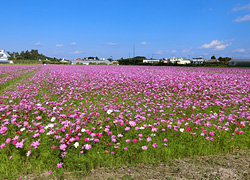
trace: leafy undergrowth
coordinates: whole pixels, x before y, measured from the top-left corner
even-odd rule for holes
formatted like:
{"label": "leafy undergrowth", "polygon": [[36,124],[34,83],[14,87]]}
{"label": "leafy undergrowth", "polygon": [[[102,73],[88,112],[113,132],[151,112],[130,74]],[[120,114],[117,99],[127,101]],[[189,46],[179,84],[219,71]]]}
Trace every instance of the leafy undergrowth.
{"label": "leafy undergrowth", "polygon": [[102,168],[94,170],[87,174],[80,172],[71,172],[63,173],[59,175],[55,172],[45,172],[38,175],[33,174],[26,176],[22,176],[21,179],[39,180],[46,179],[52,179],[56,180],[61,179],[74,180],[72,179],[87,180],[94,180],[98,179],[109,180],[115,180],[119,179],[124,180],[131,180],[154,179],[219,179],[223,180],[234,179],[250,179],[250,150],[246,149],[244,150],[237,150],[231,153],[227,154],[214,155],[206,156],[199,156],[192,158],[177,159],[167,162],[160,162],[149,164],[139,164],[136,166],[129,167],[124,165],[124,166],[117,168]]}
{"label": "leafy undergrowth", "polygon": [[[193,178],[191,174],[184,171],[173,169],[168,170],[167,167],[175,167],[170,162],[179,162],[174,159],[182,159],[181,163],[185,158],[206,157],[234,152],[236,147],[243,149],[250,146],[250,69],[205,68],[155,67],[91,66],[31,66],[29,77],[21,75],[12,77],[4,83],[2,95],[0,101],[0,179],[17,179],[25,174],[32,180],[38,173],[42,178],[61,179],[95,178],[95,171],[102,168],[116,168],[111,174],[127,172],[121,176],[109,178],[137,178],[135,171],[138,171],[138,178],[145,179],[149,177],[161,179],[169,174],[153,174],[162,169],[177,178]],[[180,163],[175,166],[180,169],[187,166],[187,170],[192,172],[190,166]],[[202,178],[217,178],[217,174],[201,175]],[[165,167],[159,163],[156,167],[155,162],[168,162]],[[138,164],[151,164],[143,168]],[[91,173],[94,168],[94,172],[91,177],[85,175]],[[124,171],[125,167],[129,167],[131,171]],[[195,178],[200,174],[194,174]],[[204,168],[201,174],[205,172]]]}

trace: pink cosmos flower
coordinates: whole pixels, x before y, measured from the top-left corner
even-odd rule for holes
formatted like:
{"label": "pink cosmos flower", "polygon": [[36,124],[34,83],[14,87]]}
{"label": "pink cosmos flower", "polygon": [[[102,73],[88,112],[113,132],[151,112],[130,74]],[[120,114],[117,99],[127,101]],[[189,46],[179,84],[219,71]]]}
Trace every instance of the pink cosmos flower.
{"label": "pink cosmos flower", "polygon": [[40,145],[39,141],[41,140],[36,141],[32,142],[31,147],[32,145],[35,149]]}
{"label": "pink cosmos flower", "polygon": [[5,127],[1,127],[0,132],[2,134],[6,132],[7,131],[7,127],[3,126]]}
{"label": "pink cosmos flower", "polygon": [[61,162],[57,164],[57,168],[61,168],[63,164],[62,162]]}
{"label": "pink cosmos flower", "polygon": [[35,138],[39,136],[41,134],[37,133],[33,135],[32,138]]}
{"label": "pink cosmos flower", "polygon": [[147,138],[147,142],[153,141],[152,140],[150,136]]}
{"label": "pink cosmos flower", "polygon": [[210,136],[214,136],[214,133],[212,132],[209,133]]}
{"label": "pink cosmos flower", "polygon": [[124,150],[127,151],[127,147],[124,147]]}
{"label": "pink cosmos flower", "polygon": [[134,126],[136,126],[136,122],[134,121],[129,121],[129,125],[133,127]]}
{"label": "pink cosmos flower", "polygon": [[158,146],[157,143],[153,143],[152,147],[153,146],[155,148]]}
{"label": "pink cosmos flower", "polygon": [[11,140],[11,138],[7,138],[6,141],[7,145]]}
{"label": "pink cosmos flower", "polygon": [[24,123],[24,127],[27,127],[29,124],[26,120]]}
{"label": "pink cosmos flower", "polygon": [[43,118],[41,116],[37,116],[36,119],[39,120]]}
{"label": "pink cosmos flower", "polygon": [[61,144],[60,146],[60,150],[61,150],[65,151],[67,147],[67,145],[65,144]]}
{"label": "pink cosmos flower", "polygon": [[5,143],[1,144],[0,148],[3,149],[5,147]]}
{"label": "pink cosmos flower", "polygon": [[76,135],[75,140],[78,141],[79,139],[78,135],[77,137]]}
{"label": "pink cosmos flower", "polygon": [[88,150],[92,148],[92,146],[88,144],[86,144],[85,147],[86,150]]}
{"label": "pink cosmos flower", "polygon": [[22,148],[23,146],[23,142],[18,142],[14,145],[16,145],[16,148]]}
{"label": "pink cosmos flower", "polygon": [[130,139],[127,139],[126,142],[129,143],[130,141]]}
{"label": "pink cosmos flower", "polygon": [[138,140],[137,139],[133,139],[133,141],[135,144]]}
{"label": "pink cosmos flower", "polygon": [[125,131],[129,131],[130,129],[130,127],[126,127],[125,130]]}
{"label": "pink cosmos flower", "polygon": [[28,157],[31,153],[31,151],[29,150],[26,155]]}
{"label": "pink cosmos flower", "polygon": [[142,150],[147,150],[147,146],[142,146]]}
{"label": "pink cosmos flower", "polygon": [[112,150],[111,155],[115,154]]}

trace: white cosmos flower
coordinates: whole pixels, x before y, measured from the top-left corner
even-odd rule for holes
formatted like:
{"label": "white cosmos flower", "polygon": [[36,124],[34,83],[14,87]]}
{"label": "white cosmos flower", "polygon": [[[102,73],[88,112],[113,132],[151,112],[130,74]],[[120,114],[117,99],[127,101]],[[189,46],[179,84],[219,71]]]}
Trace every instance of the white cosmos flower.
{"label": "white cosmos flower", "polygon": [[184,132],[184,128],[180,128],[180,130],[179,128],[180,132]]}
{"label": "white cosmos flower", "polygon": [[20,130],[21,132],[25,130],[25,128],[21,128]]}
{"label": "white cosmos flower", "polygon": [[52,117],[51,122],[53,122],[57,119],[55,117]]}
{"label": "white cosmos flower", "polygon": [[53,124],[49,124],[48,127],[53,128],[55,126]]}
{"label": "white cosmos flower", "polygon": [[114,111],[110,109],[109,109],[107,112],[107,114],[110,114]]}
{"label": "white cosmos flower", "polygon": [[75,149],[76,148],[79,146],[79,142],[75,142],[74,145]]}
{"label": "white cosmos flower", "polygon": [[81,132],[85,132],[87,131],[83,128],[82,130],[81,128]]}
{"label": "white cosmos flower", "polygon": [[145,127],[141,127],[138,129],[142,130],[146,128]]}

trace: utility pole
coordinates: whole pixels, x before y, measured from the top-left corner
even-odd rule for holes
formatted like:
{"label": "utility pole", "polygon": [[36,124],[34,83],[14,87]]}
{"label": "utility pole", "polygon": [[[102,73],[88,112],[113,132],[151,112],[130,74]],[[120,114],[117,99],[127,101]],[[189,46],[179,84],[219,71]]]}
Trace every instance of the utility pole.
{"label": "utility pole", "polygon": [[152,61],[154,59],[154,55],[156,54],[152,54]]}

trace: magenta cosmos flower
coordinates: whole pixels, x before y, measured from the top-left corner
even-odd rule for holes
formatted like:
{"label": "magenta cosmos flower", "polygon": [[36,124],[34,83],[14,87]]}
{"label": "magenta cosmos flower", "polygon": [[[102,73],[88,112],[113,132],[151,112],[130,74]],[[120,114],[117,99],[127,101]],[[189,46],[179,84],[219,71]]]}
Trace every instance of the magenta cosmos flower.
{"label": "magenta cosmos flower", "polygon": [[153,143],[152,147],[153,146],[155,148],[158,146],[157,143]]}

